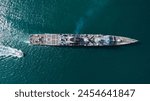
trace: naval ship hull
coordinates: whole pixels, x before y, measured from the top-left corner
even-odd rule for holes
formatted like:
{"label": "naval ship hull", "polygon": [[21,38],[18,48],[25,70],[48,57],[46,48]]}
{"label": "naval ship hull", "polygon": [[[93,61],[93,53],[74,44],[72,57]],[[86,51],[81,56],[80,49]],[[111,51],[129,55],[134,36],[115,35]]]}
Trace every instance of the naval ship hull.
{"label": "naval ship hull", "polygon": [[108,35],[96,34],[34,34],[30,35],[30,44],[33,45],[39,45],[56,46],[117,46],[126,45],[134,43],[136,43],[138,40],[133,39],[125,37],[119,36]]}

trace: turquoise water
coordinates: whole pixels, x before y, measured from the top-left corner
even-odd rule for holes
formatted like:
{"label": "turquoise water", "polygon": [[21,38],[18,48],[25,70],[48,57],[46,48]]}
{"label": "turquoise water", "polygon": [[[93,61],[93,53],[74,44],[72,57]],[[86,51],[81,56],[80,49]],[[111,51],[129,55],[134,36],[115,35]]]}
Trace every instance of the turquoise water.
{"label": "turquoise water", "polygon": [[[4,48],[7,50],[0,49],[0,83],[111,83],[150,83],[150,47],[149,43],[150,31],[150,6],[149,8],[150,0],[81,0],[0,0],[0,45],[7,48]],[[34,34],[36,33],[76,33],[74,34],[83,33],[97,33],[118,35],[125,36],[137,39],[141,42],[140,43],[127,46],[117,47],[110,47],[88,48],[80,47],[82,48],[72,47],[73,48],[65,47],[55,47],[37,46],[33,46],[28,44],[28,38],[30,34]],[[15,49],[21,50],[25,53],[25,57],[21,58],[17,58],[12,54],[11,50]]]}

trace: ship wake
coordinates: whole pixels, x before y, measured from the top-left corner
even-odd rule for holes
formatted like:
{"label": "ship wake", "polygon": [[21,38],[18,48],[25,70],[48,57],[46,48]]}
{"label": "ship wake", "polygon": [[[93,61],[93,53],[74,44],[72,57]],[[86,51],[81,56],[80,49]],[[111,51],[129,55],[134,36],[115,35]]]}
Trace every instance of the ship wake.
{"label": "ship wake", "polygon": [[19,58],[23,57],[23,52],[20,50],[6,46],[0,45],[0,57],[18,57]]}
{"label": "ship wake", "polygon": [[3,58],[7,57],[5,58],[10,57],[15,57],[19,58],[23,57],[23,53],[22,51],[15,48],[11,48],[14,47],[20,43],[22,38],[21,34],[19,33],[18,32],[13,26],[13,24],[9,19],[8,21],[7,17],[9,14],[8,12],[7,14],[9,8],[6,7],[8,6],[3,6],[3,5],[8,5],[4,2],[1,3],[3,4],[2,6],[1,4],[0,11],[1,15],[0,16],[0,57],[5,57]]}

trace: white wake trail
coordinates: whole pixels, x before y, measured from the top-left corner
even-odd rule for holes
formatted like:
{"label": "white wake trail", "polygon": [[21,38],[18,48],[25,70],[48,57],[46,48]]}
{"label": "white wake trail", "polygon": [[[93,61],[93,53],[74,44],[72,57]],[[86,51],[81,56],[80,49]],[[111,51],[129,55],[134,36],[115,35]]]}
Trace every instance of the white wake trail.
{"label": "white wake trail", "polygon": [[9,56],[13,57],[17,57],[19,58],[23,57],[23,52],[20,50],[6,46],[0,45],[0,57],[11,57]]}
{"label": "white wake trail", "polygon": [[[22,38],[22,37],[18,31],[18,30],[15,29],[13,24],[12,21],[8,20],[7,17],[8,16],[13,18],[13,16],[11,16],[9,12],[13,9],[13,5],[12,7],[11,2],[9,2],[9,0],[5,1],[0,1],[1,2],[0,9],[0,57],[17,57],[19,58],[23,57],[23,53],[22,51],[15,48],[9,47],[10,46],[14,46],[13,47],[15,46],[11,44],[15,44],[13,43],[17,44],[15,43],[19,44],[19,43]],[[8,46],[6,45],[10,45]]]}

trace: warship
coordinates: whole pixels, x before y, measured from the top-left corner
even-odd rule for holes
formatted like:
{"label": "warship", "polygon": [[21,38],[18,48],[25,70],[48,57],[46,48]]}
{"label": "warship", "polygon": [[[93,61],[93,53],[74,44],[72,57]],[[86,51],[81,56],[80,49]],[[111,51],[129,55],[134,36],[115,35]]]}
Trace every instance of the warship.
{"label": "warship", "polygon": [[94,34],[34,34],[30,35],[30,44],[33,45],[40,45],[57,46],[117,46],[126,45],[138,42],[138,40],[133,39],[126,37],[110,35]]}

